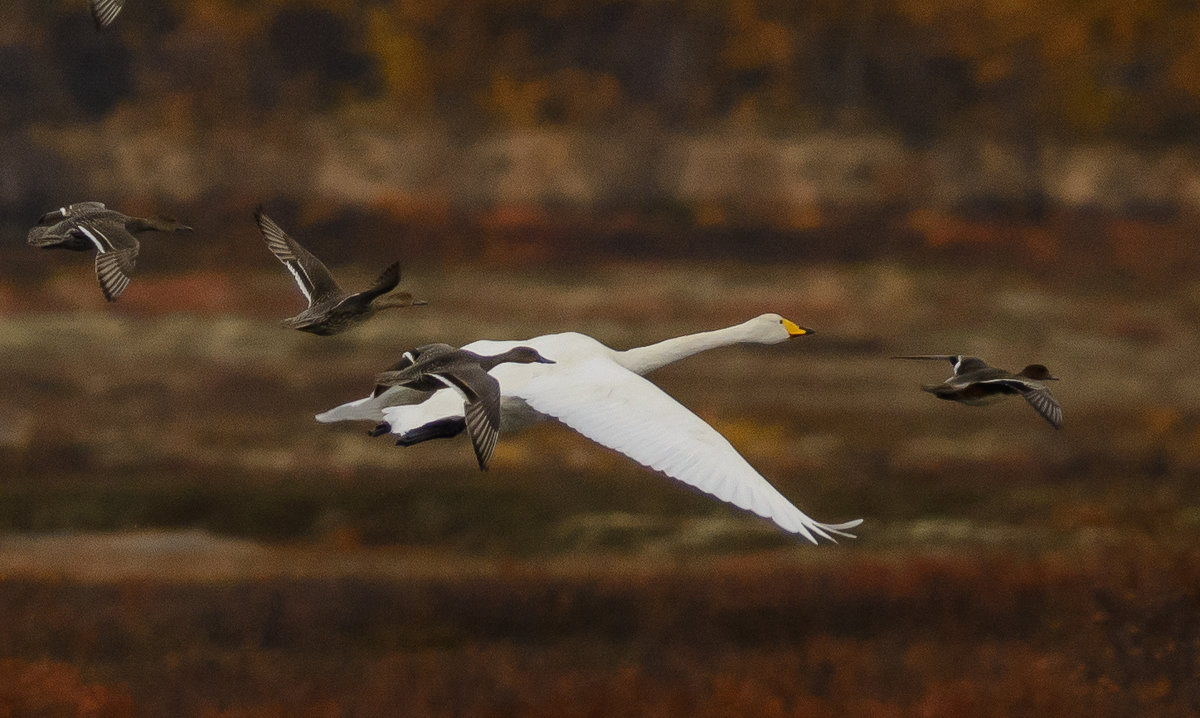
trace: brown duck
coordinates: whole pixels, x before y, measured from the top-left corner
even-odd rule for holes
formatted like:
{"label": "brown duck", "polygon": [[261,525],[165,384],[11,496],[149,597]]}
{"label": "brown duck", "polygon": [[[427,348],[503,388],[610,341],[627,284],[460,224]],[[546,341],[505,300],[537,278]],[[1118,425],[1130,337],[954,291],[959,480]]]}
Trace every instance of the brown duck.
{"label": "brown duck", "polygon": [[320,335],[331,335],[344,331],[374,315],[378,310],[424,305],[426,301],[414,299],[410,293],[402,292],[383,297],[398,286],[400,279],[399,262],[388,266],[369,289],[354,293],[347,293],[342,290],[323,263],[302,247],[260,209],[255,212],[256,221],[269,249],[293,276],[297,285],[308,302],[308,307],[296,316],[283,320],[283,326]]}
{"label": "brown duck", "polygon": [[191,231],[188,227],[171,218],[161,217],[140,218],[128,216],[109,209],[101,202],[83,202],[65,206],[43,215],[27,235],[27,244],[44,249],[65,249],[75,251],[96,251],[95,271],[105,298],[109,301],[115,301],[127,287],[134,269],[140,246],[135,235],[148,231]]}
{"label": "brown duck", "polygon": [[949,360],[953,365],[955,373],[941,384],[921,386],[923,390],[933,394],[940,399],[956,401],[968,405],[981,405],[991,403],[1009,395],[1020,395],[1056,429],[1061,428],[1063,419],[1061,407],[1052,395],[1044,382],[1056,379],[1043,364],[1031,364],[1014,374],[1002,369],[991,367],[979,358],[960,355],[917,355],[892,357],[898,359],[931,360]]}
{"label": "brown duck", "polygon": [[[487,372],[503,363],[554,363],[529,346],[518,346],[496,355],[487,356],[439,343],[422,346],[404,353],[400,362],[377,376],[377,393],[385,386],[403,386],[421,391],[433,392],[446,387],[456,390],[464,399],[464,415],[465,427],[470,437],[480,469],[484,471],[497,443],[501,417],[501,395],[499,382]],[[383,423],[371,433],[376,436],[391,430]],[[399,444],[408,445],[402,439]]]}

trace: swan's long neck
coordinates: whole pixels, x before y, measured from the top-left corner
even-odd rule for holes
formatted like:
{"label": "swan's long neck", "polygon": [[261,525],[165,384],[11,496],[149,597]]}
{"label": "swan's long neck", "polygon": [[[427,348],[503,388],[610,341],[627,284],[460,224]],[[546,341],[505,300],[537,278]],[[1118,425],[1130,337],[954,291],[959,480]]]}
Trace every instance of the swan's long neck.
{"label": "swan's long neck", "polygon": [[616,352],[616,361],[627,369],[641,375],[684,358],[712,349],[740,343],[755,341],[744,323],[734,326],[716,330],[691,334],[665,340],[649,345]]}

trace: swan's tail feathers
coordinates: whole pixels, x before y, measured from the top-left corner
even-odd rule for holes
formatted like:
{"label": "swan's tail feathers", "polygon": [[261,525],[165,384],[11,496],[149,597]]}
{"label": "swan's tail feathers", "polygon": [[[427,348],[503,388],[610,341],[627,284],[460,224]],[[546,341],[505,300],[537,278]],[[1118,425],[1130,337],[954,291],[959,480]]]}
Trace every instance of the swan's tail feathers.
{"label": "swan's tail feathers", "polygon": [[385,405],[381,402],[377,401],[378,397],[367,397],[338,406],[315,416],[316,421],[323,423],[331,423],[341,421],[371,421],[380,422],[384,420],[383,409]]}

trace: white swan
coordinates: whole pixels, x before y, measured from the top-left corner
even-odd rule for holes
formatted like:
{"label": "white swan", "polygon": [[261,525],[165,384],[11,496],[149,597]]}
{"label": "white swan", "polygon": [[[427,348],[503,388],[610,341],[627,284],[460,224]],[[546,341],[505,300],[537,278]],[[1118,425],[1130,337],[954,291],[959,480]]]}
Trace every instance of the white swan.
{"label": "white swan", "polygon": [[[715,429],[640,375],[705,350],[741,343],[775,344],[810,332],[777,314],[764,314],[741,324],[713,331],[687,335],[624,351],[613,350],[587,335],[570,332],[517,341],[479,340],[461,348],[481,354],[496,354],[520,345],[532,347],[555,364],[501,364],[490,371],[501,387],[501,431],[511,431],[547,418],[558,420],[581,434],[640,463],[765,518],[816,543],[818,536],[834,541],[832,534],[854,537],[846,531],[861,524],[861,519],[838,524],[818,523],[794,506],[748,463]],[[375,396],[351,402],[317,415],[317,421],[368,420],[382,422],[379,431],[392,431],[403,445],[456,434],[463,428],[463,400],[448,389],[428,393],[396,386]]]}

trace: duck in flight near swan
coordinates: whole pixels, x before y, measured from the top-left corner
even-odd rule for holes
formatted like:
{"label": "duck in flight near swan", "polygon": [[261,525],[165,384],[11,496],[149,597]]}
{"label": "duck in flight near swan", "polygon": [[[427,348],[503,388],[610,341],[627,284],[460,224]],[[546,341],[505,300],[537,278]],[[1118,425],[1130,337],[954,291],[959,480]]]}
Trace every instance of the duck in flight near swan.
{"label": "duck in flight near swan", "polygon": [[[765,314],[735,326],[668,339],[651,345],[620,351],[608,347],[589,336],[574,332],[546,335],[520,341],[475,341],[461,348],[480,354],[495,354],[520,346],[531,347],[555,364],[501,364],[489,372],[499,383],[501,395],[501,430],[512,431],[544,419],[555,419],[597,443],[623,454],[641,464],[772,521],[784,529],[816,543],[819,536],[834,541],[834,535],[854,537],[847,531],[859,525],[862,519],[836,524],[819,523],[799,510],[747,462],[715,429],[641,375],[670,363],[709,349],[743,343],[776,344],[811,332],[776,314]],[[461,398],[444,389],[431,392],[406,386],[377,391],[370,396],[335,408],[316,416],[318,421],[367,420],[380,422],[374,433],[394,432],[403,445],[459,434],[465,427]]]}
{"label": "duck in flight near swan", "polygon": [[371,317],[379,310],[424,305],[426,301],[415,299],[408,292],[399,292],[383,297],[398,286],[400,279],[399,262],[388,266],[369,289],[354,293],[344,292],[323,263],[294,240],[259,207],[254,216],[268,248],[293,276],[298,287],[308,302],[308,307],[300,313],[282,322],[284,326],[324,336],[340,333]]}
{"label": "duck in flight near swan", "polygon": [[82,202],[68,205],[43,215],[27,235],[27,245],[47,249],[65,249],[75,251],[96,251],[95,272],[106,300],[115,301],[129,285],[140,247],[135,235],[148,231],[191,231],[191,228],[170,218],[160,217],[143,218],[131,217],[109,209],[101,202]]}
{"label": "duck in flight near swan", "polygon": [[1056,429],[1061,429],[1063,419],[1062,410],[1044,382],[1058,379],[1042,364],[1030,364],[1016,374],[990,366],[977,357],[958,355],[915,355],[894,357],[898,359],[921,360],[949,360],[953,366],[953,375],[940,384],[922,386],[923,390],[931,393],[940,399],[955,401],[969,405],[981,405],[992,403],[1010,395],[1020,395]]}
{"label": "duck in flight near swan", "polygon": [[502,363],[554,363],[529,346],[518,346],[493,356],[482,356],[470,351],[439,343],[422,346],[404,353],[401,360],[376,378],[378,391],[390,386],[401,386],[430,392],[449,387],[462,397],[465,427],[470,437],[480,469],[485,471],[498,439],[501,413],[499,382],[487,372]]}

